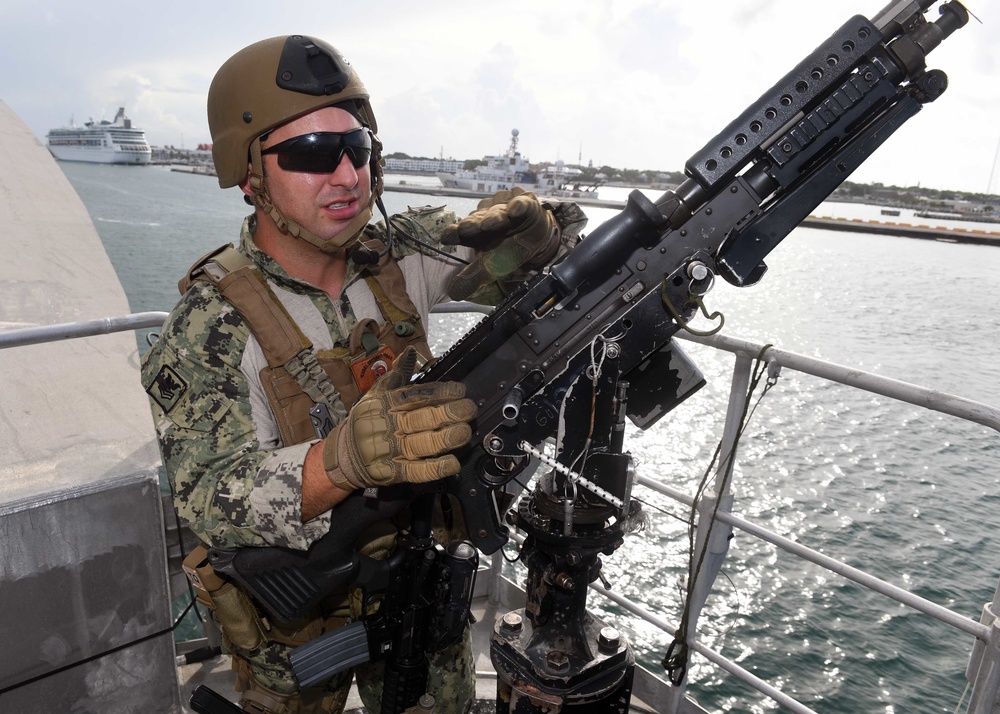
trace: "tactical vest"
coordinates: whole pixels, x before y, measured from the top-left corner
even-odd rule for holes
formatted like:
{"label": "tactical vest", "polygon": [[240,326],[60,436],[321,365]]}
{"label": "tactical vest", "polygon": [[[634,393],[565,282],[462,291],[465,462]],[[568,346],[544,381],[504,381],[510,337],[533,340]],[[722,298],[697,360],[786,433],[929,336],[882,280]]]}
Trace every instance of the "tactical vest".
{"label": "tactical vest", "polygon": [[346,412],[379,377],[390,369],[394,359],[406,346],[413,345],[424,359],[431,358],[425,330],[417,310],[406,292],[404,277],[396,261],[387,254],[376,265],[365,268],[364,279],[374,295],[383,319],[381,327],[372,319],[362,320],[351,333],[347,346],[317,351],[295,323],[252,260],[228,243],[199,259],[177,285],[182,295],[199,279],[214,284],[223,296],[243,317],[260,345],[267,364],[259,375],[285,447],[318,438],[309,412],[317,405],[326,406],[333,425],[346,416]]}
{"label": "tactical vest", "polygon": [[[316,352],[310,340],[301,331],[251,259],[227,244],[200,258],[177,284],[182,295],[198,280],[210,281],[242,316],[261,347],[267,366],[261,370],[260,378],[286,447],[318,438],[309,412],[317,404],[327,405],[335,423],[339,421],[376,379],[390,369],[394,358],[412,344],[425,359],[432,358],[419,313],[406,292],[404,276],[397,263],[387,253],[376,266],[366,266],[364,279],[375,297],[384,321],[380,328],[373,319],[363,319],[351,333],[347,346]],[[205,546],[200,546],[185,559],[185,569],[201,601],[214,612],[237,673],[237,691],[245,691],[254,675],[246,655],[266,641],[294,648],[361,615],[360,593],[342,587],[329,594],[322,604],[298,621],[290,623],[272,622],[237,585],[220,579],[207,563]],[[361,553],[379,559],[386,557],[394,545],[396,532],[391,523],[377,524],[360,536],[355,546]],[[446,542],[464,533],[464,521],[449,496],[434,509],[435,534]]]}

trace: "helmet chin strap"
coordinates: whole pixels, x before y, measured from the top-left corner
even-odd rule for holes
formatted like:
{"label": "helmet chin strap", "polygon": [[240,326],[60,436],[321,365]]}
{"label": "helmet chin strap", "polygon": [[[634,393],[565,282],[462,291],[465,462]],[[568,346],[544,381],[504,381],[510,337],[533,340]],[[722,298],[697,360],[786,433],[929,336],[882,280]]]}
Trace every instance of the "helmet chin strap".
{"label": "helmet chin strap", "polygon": [[275,225],[281,232],[304,240],[328,253],[334,253],[357,242],[373,215],[373,206],[376,200],[376,193],[373,188],[368,205],[356,216],[332,239],[324,240],[295,222],[285,218],[273,203],[267,191],[263,176],[263,164],[259,138],[253,141],[250,147],[251,169],[248,183],[253,190],[252,203],[269,216]]}

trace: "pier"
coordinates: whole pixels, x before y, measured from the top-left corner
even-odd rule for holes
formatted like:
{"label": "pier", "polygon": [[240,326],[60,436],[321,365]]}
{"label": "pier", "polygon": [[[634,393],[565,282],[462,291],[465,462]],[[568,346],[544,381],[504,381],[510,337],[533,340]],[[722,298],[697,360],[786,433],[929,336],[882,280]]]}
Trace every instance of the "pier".
{"label": "pier", "polygon": [[988,245],[1000,246],[1000,232],[938,225],[917,225],[894,222],[810,216],[801,223],[801,226],[831,230],[870,233],[954,243]]}

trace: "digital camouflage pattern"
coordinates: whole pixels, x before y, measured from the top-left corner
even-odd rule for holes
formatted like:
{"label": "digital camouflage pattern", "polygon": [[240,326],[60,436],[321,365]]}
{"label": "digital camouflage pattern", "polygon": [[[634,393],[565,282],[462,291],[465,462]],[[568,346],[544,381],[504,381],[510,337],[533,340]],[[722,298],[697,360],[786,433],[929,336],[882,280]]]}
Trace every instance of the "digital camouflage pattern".
{"label": "digital camouflage pattern", "polygon": [[[435,699],[434,714],[463,714],[471,701],[475,698],[475,672],[470,629],[465,630],[465,640],[430,656],[430,667],[427,690]],[[367,709],[371,712],[381,711],[381,697],[384,668],[381,662],[357,668],[356,673],[359,693]]]}

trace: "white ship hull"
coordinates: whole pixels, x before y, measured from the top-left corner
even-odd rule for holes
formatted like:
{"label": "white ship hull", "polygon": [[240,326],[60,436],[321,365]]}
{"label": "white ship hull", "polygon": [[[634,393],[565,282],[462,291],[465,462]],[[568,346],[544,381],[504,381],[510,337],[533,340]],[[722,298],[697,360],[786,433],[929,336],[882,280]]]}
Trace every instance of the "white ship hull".
{"label": "white ship hull", "polygon": [[49,146],[49,151],[57,160],[109,164],[145,165],[150,163],[151,157],[151,150],[147,147],[146,151],[136,150],[123,151],[119,149],[104,147],[91,148],[75,147],[57,147]]}
{"label": "white ship hull", "polygon": [[453,188],[491,194],[503,190],[509,190],[515,187],[520,187],[527,191],[533,191],[537,188],[534,181],[524,182],[508,177],[481,176],[470,172],[460,173],[438,173],[437,176],[444,188]]}
{"label": "white ship hull", "polygon": [[472,170],[448,172],[437,172],[437,177],[444,188],[464,190],[488,195],[517,187],[540,196],[566,198],[582,198],[597,199],[596,184],[580,187],[579,170],[566,168],[561,161],[549,167],[540,175],[532,170],[529,162],[518,151],[518,132],[515,128],[512,132],[510,146],[506,154],[483,157],[483,165]]}

